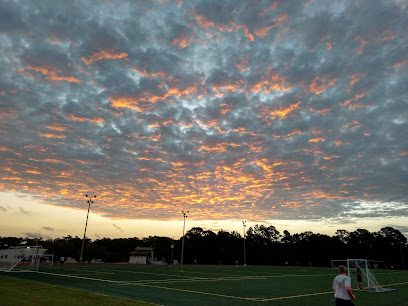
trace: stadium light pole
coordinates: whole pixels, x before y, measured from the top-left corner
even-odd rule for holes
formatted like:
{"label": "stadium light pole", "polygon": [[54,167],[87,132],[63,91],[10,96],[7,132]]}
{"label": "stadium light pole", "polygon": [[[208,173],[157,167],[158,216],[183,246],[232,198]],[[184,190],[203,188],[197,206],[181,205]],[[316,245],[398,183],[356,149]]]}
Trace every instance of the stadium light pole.
{"label": "stadium light pole", "polygon": [[244,244],[243,242],[244,252],[244,267],[246,267],[246,248],[245,244],[246,236],[245,230],[246,226],[246,221],[242,221],[243,225],[243,230],[244,234],[243,238]]}
{"label": "stadium light pole", "polygon": [[[92,196],[88,195],[85,197],[90,199],[87,201],[88,205],[88,209],[86,221],[84,235],[82,243],[81,251],[80,256],[80,263],[84,262],[83,261],[83,255],[84,245],[86,234],[88,219],[91,202],[93,205],[94,201],[92,201]],[[96,195],[94,195],[93,198],[96,198]]]}
{"label": "stadium light pole", "polygon": [[183,225],[183,231],[182,244],[181,261],[181,266],[183,263],[184,247],[184,238],[185,234],[184,236],[185,228],[185,220],[188,216],[187,217],[187,213],[189,213],[189,211],[182,211],[183,215],[184,222]]}
{"label": "stadium light pole", "polygon": [[400,252],[401,254],[401,258],[404,271],[405,269],[405,264],[404,257],[401,245],[403,244],[401,243],[399,243]]}

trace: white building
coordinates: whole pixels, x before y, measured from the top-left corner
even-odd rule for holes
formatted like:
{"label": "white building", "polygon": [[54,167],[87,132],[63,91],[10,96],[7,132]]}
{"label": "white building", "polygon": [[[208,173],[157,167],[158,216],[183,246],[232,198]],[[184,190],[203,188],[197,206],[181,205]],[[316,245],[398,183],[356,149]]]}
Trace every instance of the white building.
{"label": "white building", "polygon": [[152,247],[136,247],[134,251],[130,253],[129,264],[148,264],[152,262],[154,251]]}

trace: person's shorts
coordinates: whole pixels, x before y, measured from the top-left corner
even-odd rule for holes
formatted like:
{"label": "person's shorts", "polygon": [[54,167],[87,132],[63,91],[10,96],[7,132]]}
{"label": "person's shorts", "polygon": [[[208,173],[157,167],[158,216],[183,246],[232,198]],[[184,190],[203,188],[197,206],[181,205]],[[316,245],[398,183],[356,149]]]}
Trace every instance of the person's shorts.
{"label": "person's shorts", "polygon": [[354,306],[354,303],[350,300],[345,300],[337,298],[336,299],[335,305],[338,306]]}
{"label": "person's shorts", "polygon": [[357,282],[362,282],[362,277],[361,276],[357,276]]}

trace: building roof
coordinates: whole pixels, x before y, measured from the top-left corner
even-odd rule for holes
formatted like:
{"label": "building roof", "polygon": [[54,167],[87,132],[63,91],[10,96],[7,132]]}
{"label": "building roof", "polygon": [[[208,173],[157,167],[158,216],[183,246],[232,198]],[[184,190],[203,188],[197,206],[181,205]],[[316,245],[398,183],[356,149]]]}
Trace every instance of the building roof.
{"label": "building roof", "polygon": [[146,255],[150,254],[153,250],[153,247],[136,247],[134,251],[130,252],[130,255]]}

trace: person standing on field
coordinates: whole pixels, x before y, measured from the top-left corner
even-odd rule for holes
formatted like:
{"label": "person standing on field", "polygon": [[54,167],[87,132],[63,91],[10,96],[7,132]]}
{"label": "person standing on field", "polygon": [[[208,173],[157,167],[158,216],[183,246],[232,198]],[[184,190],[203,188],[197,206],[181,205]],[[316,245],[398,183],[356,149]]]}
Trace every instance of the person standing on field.
{"label": "person standing on field", "polygon": [[338,268],[339,274],[334,278],[332,287],[335,292],[334,296],[336,300],[335,303],[336,306],[349,305],[353,305],[355,304],[351,301],[355,299],[355,296],[352,291],[351,286],[351,279],[347,274],[347,268],[341,264]]}
{"label": "person standing on field", "polygon": [[356,268],[355,272],[352,274],[356,275],[358,284],[358,289],[363,289],[362,280],[362,274],[358,264],[356,264],[355,268]]}

